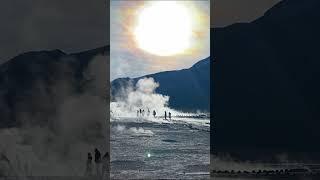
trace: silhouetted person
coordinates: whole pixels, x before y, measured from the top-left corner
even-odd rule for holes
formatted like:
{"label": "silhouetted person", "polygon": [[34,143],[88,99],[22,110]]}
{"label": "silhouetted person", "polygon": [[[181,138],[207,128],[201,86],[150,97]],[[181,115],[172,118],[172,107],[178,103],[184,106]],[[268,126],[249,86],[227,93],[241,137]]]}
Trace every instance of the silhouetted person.
{"label": "silhouetted person", "polygon": [[91,176],[92,174],[92,158],[93,160],[91,153],[88,153],[87,157],[86,168],[86,176]]}
{"label": "silhouetted person", "polygon": [[147,116],[151,115],[150,114],[150,111],[148,107]]}
{"label": "silhouetted person", "polygon": [[153,114],[154,118],[156,115],[156,111],[154,109]]}
{"label": "silhouetted person", "polygon": [[142,109],[140,109],[140,116],[142,113]]}
{"label": "silhouetted person", "polygon": [[169,112],[168,114],[169,116],[170,121],[171,119],[171,112]]}
{"label": "silhouetted person", "polygon": [[96,175],[99,176],[101,175],[100,171],[101,159],[101,155],[100,151],[96,148],[95,149],[95,157],[96,171]]}
{"label": "silhouetted person", "polygon": [[5,167],[7,168],[2,167],[0,167],[5,169],[1,169],[0,172],[0,177],[10,176],[15,175],[14,169],[13,168],[9,159],[5,154],[1,153],[0,159],[0,163],[2,161],[6,164]]}
{"label": "silhouetted person", "polygon": [[106,152],[102,159],[102,164],[103,162],[102,167],[102,176],[104,177],[108,175],[109,173],[109,169],[110,157],[108,152]]}
{"label": "silhouetted person", "polygon": [[142,115],[143,117],[145,112],[143,108],[142,113]]}
{"label": "silhouetted person", "polygon": [[165,118],[164,118],[166,121],[167,117],[167,112],[165,110]]}
{"label": "silhouetted person", "polygon": [[139,110],[137,110],[137,118],[139,115]]}

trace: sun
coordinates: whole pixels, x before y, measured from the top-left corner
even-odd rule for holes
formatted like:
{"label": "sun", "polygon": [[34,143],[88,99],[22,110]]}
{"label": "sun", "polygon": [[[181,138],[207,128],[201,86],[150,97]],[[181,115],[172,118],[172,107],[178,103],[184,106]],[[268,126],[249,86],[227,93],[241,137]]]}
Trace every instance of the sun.
{"label": "sun", "polygon": [[181,53],[187,49],[190,45],[190,40],[192,36],[192,29],[191,16],[189,11],[187,7],[183,4],[178,2],[168,1],[159,1],[155,2],[151,2],[142,9],[138,14],[137,18],[137,22],[133,32],[135,40],[139,48],[150,53],[160,56],[169,56]]}

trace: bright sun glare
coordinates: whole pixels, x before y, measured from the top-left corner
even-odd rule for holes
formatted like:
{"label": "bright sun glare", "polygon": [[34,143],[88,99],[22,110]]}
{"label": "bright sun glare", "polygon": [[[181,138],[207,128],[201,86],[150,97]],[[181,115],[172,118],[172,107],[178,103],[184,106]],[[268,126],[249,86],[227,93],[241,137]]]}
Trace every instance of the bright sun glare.
{"label": "bright sun glare", "polygon": [[167,1],[160,1],[156,2],[153,2],[145,7],[139,14],[137,18],[137,24],[134,30],[134,36],[137,43],[140,48],[150,53],[161,56],[169,56],[177,54],[182,52],[187,49],[190,45],[190,41],[192,33],[191,20],[190,13],[187,8],[187,7],[182,4],[177,2]]}

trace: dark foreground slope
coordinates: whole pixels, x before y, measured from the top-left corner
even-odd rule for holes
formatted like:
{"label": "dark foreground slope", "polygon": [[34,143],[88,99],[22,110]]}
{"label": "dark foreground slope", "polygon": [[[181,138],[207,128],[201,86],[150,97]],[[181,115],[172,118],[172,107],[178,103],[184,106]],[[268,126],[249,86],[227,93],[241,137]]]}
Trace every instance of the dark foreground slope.
{"label": "dark foreground slope", "polygon": [[198,62],[188,69],[173,71],[162,72],[141,77],[132,79],[128,78],[122,78],[114,80],[111,85],[111,90],[113,97],[119,96],[118,92],[121,92],[120,89],[125,88],[136,83],[140,79],[146,77],[151,77],[160,84],[160,87],[155,91],[161,94],[170,96],[169,105],[173,108],[181,110],[192,111],[200,110],[209,112],[210,106],[210,58],[207,58]]}
{"label": "dark foreground slope", "polygon": [[[99,55],[104,56],[109,54],[109,46],[104,47],[79,53],[71,54],[67,54],[59,50],[46,51],[30,52],[19,55],[10,60],[5,63],[0,65],[0,128],[5,127],[9,127],[25,125],[24,120],[28,119],[28,124],[36,123],[40,126],[47,123],[57,111],[58,104],[63,102],[63,98],[72,95],[77,95],[83,91],[90,80],[86,73],[87,73],[89,64]],[[41,122],[30,122],[30,120],[39,121]]]}
{"label": "dark foreground slope", "polygon": [[216,117],[214,129],[216,133],[212,133],[211,144],[220,150],[227,149],[234,152],[241,147],[247,148],[278,149],[285,152],[291,151],[318,152],[320,144],[316,143],[320,138],[320,50],[319,46],[320,38],[320,0],[284,0],[266,12],[264,16],[251,23],[241,24],[236,24],[223,28],[211,29],[213,46],[213,52],[216,63],[213,68],[214,82],[214,106],[213,113]]}

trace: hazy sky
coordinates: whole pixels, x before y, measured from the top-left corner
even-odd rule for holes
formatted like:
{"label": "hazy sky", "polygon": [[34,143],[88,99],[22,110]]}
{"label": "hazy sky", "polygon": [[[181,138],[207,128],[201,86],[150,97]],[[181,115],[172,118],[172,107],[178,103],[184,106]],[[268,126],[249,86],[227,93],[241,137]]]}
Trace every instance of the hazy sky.
{"label": "hazy sky", "polygon": [[109,33],[109,15],[108,0],[0,0],[0,20],[1,24],[0,33],[0,63],[1,63],[19,54],[27,51],[53,49],[60,49],[64,51],[73,52],[105,46],[109,41],[108,37]]}
{"label": "hazy sky", "polygon": [[[137,26],[137,22],[143,9],[146,9],[151,6],[157,1],[119,1],[113,0],[111,4],[110,41],[111,55],[110,54],[111,64],[111,80],[121,77],[136,77],[157,72],[187,68],[191,67],[195,63],[210,56],[210,10],[209,1],[176,1],[178,4],[183,6],[190,15],[192,33],[189,47],[177,54],[166,56],[151,53],[140,47],[135,34],[134,31]],[[161,26],[154,30],[159,32],[148,38],[155,38],[160,42],[151,42],[151,46],[158,46],[166,37],[162,37],[162,39],[158,39],[154,36],[162,36],[164,31],[168,31],[173,32],[182,25],[177,22],[177,24],[173,23],[165,27]],[[149,22],[155,26],[163,23],[161,17],[153,17]],[[175,37],[168,39],[165,42],[167,46],[173,46]],[[170,14],[170,8],[164,9],[162,17]],[[164,20],[169,22],[173,16],[169,16]],[[179,16],[178,10],[174,10],[175,16]],[[148,32],[143,32],[141,36],[148,35]],[[143,31],[148,28],[144,26]],[[144,41],[148,41],[147,37]],[[158,11],[156,9],[151,11]]]}
{"label": "hazy sky", "polygon": [[[73,52],[91,49],[109,44],[109,27],[109,14],[108,10],[109,0],[0,0],[0,20],[1,24],[0,33],[0,64],[5,61],[19,54],[27,51],[51,49],[60,49],[67,52]],[[211,26],[223,26],[239,22],[246,22],[251,21],[262,15],[268,9],[281,0],[212,0],[211,5],[212,14],[211,21]]]}

